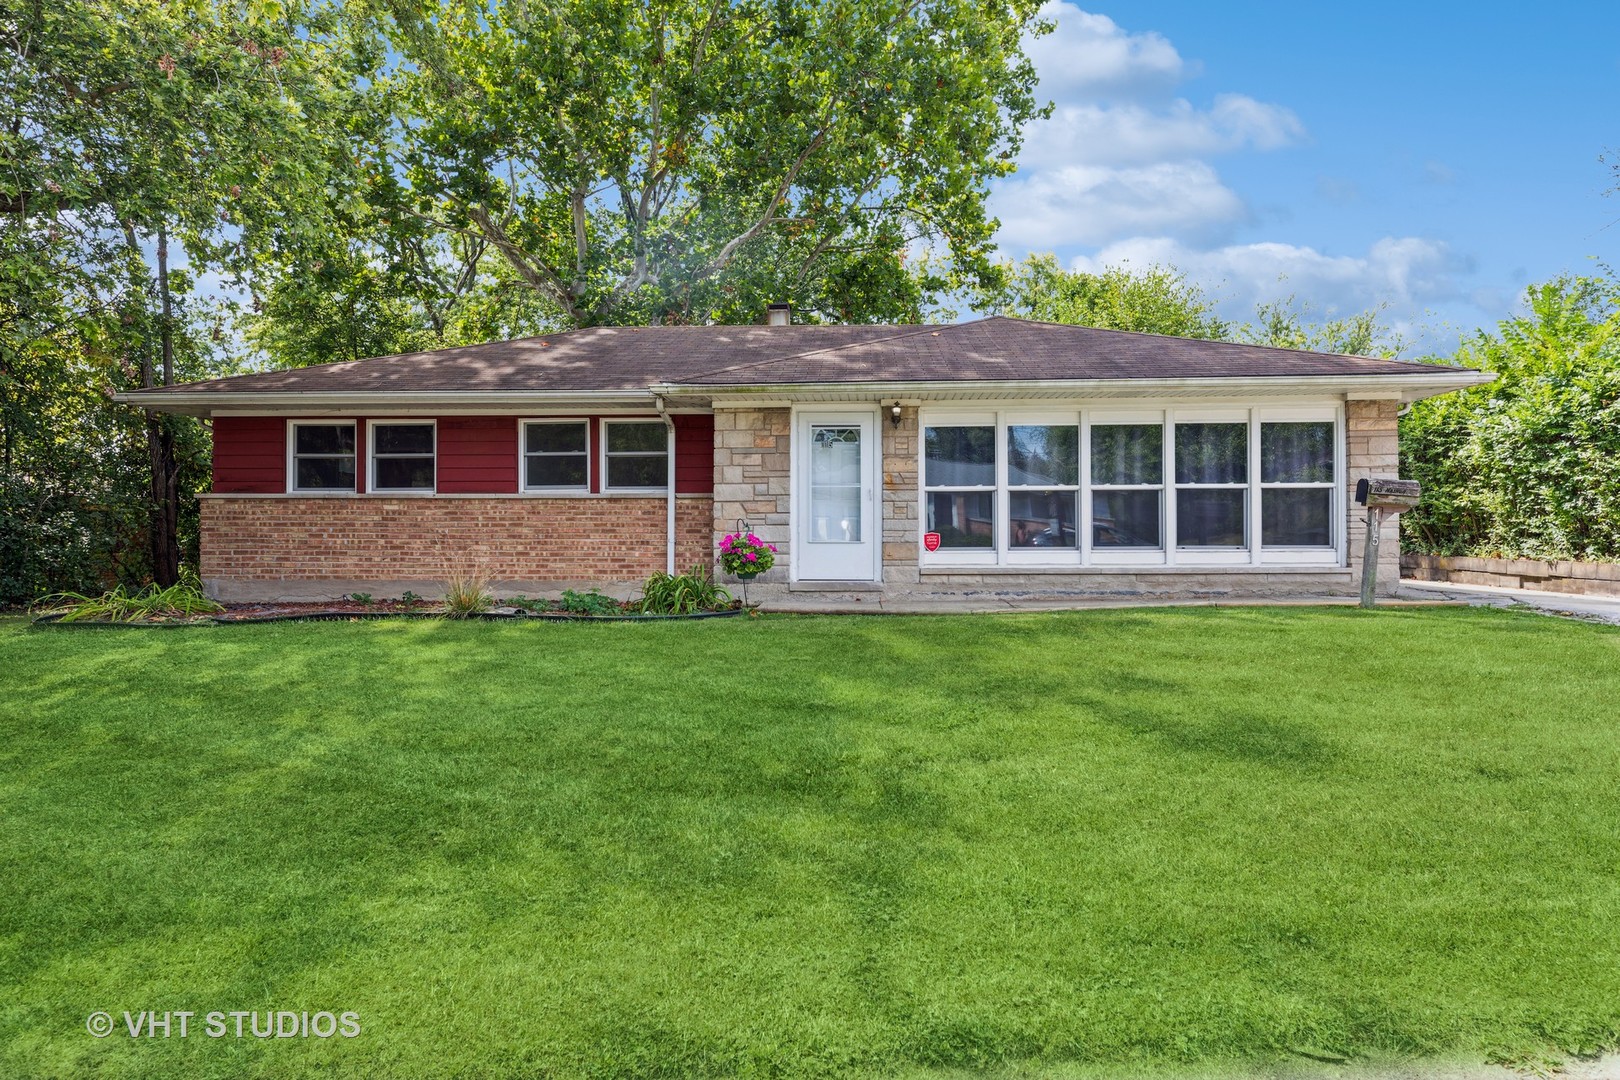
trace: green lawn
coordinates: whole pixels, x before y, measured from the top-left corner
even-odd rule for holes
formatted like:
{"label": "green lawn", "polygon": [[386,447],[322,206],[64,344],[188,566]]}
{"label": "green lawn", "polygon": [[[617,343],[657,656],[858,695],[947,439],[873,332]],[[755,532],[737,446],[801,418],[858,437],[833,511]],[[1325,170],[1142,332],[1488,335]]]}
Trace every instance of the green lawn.
{"label": "green lawn", "polygon": [[[158,630],[34,630],[0,621],[0,1075],[23,1077],[892,1075],[941,1068],[1137,1070],[1315,1056],[1460,1055],[1476,1060],[1616,1045],[1620,1031],[1620,630],[1486,610],[1199,609],[980,617],[776,618],[668,624],[318,623]],[[356,1038],[211,1038],[199,1033],[205,1011],[354,1010],[363,1028]],[[130,1039],[121,1014],[194,1009],[190,1038]],[[91,1010],[111,1011],[120,1030],[98,1041],[84,1029]]]}

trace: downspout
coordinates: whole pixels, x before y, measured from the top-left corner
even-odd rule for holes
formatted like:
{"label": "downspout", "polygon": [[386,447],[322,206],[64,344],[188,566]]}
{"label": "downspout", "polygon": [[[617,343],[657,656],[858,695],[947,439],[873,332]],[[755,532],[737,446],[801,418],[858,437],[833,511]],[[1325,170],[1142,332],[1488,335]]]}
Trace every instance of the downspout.
{"label": "downspout", "polygon": [[673,421],[667,411],[664,395],[655,395],[655,406],[666,427],[668,456],[666,527],[667,546],[666,571],[672,577],[676,572],[676,436]]}

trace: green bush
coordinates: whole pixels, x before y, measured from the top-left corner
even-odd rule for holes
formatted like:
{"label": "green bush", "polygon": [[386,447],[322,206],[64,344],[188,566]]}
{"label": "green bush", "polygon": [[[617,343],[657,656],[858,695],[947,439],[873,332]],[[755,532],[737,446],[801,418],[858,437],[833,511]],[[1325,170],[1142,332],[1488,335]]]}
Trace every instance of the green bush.
{"label": "green bush", "polygon": [[622,606],[619,601],[593,589],[583,593],[572,590],[565,590],[556,609],[571,614],[588,615],[607,615],[620,613]]}
{"label": "green bush", "polygon": [[1498,373],[1495,383],[1415,403],[1401,420],[1401,473],[1423,483],[1420,507],[1402,517],[1403,548],[1428,554],[1591,560],[1620,560],[1620,284],[1611,278],[1561,278],[1528,290],[1529,314],[1502,322],[1496,333],[1481,332],[1461,348],[1455,362]]}
{"label": "green bush", "polygon": [[194,574],[184,576],[180,583],[161,590],[154,584],[133,592],[120,585],[96,597],[74,592],[62,592],[46,597],[36,605],[36,611],[46,614],[59,614],[62,622],[95,621],[131,622],[188,618],[222,611],[224,607],[202,595]]}
{"label": "green bush", "polygon": [[637,610],[645,614],[687,614],[723,610],[732,606],[732,597],[728,590],[716,583],[708,568],[695,564],[686,574],[672,575],[662,572],[651,575],[644,584],[642,597],[636,604]]}

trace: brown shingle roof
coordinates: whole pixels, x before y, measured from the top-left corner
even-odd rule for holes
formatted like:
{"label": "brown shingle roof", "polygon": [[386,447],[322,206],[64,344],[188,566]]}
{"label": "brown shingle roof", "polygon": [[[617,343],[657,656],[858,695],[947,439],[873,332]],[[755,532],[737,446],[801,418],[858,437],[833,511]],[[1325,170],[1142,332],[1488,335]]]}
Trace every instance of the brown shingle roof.
{"label": "brown shingle roof", "polygon": [[592,328],[545,336],[216,379],[131,393],[137,400],[175,393],[291,393],[634,391],[654,386],[733,387],[819,383],[1032,380],[1158,379],[1188,377],[1255,377],[1393,375],[1446,370],[1432,365],[1121,332],[997,317],[975,322],[932,326],[681,326]]}

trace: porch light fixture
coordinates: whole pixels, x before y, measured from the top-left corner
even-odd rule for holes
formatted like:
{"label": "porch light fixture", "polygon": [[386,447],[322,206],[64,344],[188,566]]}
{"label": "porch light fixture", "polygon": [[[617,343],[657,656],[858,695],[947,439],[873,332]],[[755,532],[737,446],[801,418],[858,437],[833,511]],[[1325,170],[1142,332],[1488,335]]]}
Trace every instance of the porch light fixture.
{"label": "porch light fixture", "polygon": [[897,428],[901,424],[902,416],[902,406],[897,400],[891,407],[889,411],[892,425]]}

